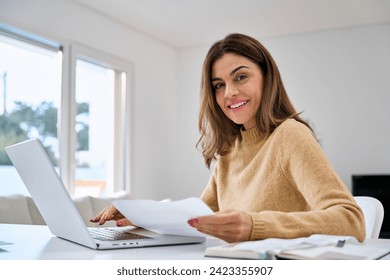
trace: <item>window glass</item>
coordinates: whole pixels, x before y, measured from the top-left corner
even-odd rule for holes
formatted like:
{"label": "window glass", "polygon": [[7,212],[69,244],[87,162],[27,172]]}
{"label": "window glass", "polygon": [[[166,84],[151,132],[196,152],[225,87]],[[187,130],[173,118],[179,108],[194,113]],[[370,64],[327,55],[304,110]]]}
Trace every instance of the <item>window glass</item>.
{"label": "window glass", "polygon": [[59,154],[58,147],[58,138],[57,115],[60,107],[61,85],[61,64],[62,52],[50,50],[0,35],[0,176],[1,180],[0,195],[21,194],[28,194],[28,193],[5,152],[4,147],[31,138],[40,138],[47,150],[54,165],[57,166]]}
{"label": "window glass", "polygon": [[114,155],[114,108],[115,86],[115,72],[111,69],[86,61],[78,59],[76,65],[76,98],[77,110],[75,122],[77,139],[76,150],[76,181],[75,196],[90,195],[98,196],[105,192],[111,192],[113,183]]}

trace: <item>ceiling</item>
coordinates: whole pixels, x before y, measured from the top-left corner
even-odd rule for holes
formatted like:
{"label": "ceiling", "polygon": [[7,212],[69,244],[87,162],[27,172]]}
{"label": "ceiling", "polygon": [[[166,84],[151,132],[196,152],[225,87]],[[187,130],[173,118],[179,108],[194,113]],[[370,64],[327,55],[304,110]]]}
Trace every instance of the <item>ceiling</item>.
{"label": "ceiling", "polygon": [[240,32],[260,38],[319,31],[325,30],[390,22],[390,0],[384,0],[141,0],[71,0],[142,33],[174,47],[181,48],[209,44],[232,32]]}

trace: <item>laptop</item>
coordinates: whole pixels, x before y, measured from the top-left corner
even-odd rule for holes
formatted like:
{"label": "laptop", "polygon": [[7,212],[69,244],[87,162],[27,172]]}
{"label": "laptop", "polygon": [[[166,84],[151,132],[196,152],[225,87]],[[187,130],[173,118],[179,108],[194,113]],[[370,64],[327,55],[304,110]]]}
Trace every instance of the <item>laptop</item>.
{"label": "laptop", "polygon": [[99,250],[104,249],[127,248],[170,245],[201,243],[205,241],[205,237],[201,236],[192,236],[164,235],[142,229],[125,230],[119,227],[108,228],[102,227],[87,227],[83,220],[58,174],[51,162],[44,147],[39,139],[32,139],[4,148],[31,195],[36,205],[50,230],[52,234],[61,238],[90,248]]}

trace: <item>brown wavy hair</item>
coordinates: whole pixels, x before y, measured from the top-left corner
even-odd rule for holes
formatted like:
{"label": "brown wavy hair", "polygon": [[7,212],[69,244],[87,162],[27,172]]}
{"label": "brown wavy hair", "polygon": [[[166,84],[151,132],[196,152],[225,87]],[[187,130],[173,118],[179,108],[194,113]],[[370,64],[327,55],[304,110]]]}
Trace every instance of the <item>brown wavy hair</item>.
{"label": "brown wavy hair", "polygon": [[206,166],[210,169],[211,162],[219,156],[225,155],[227,153],[234,142],[240,136],[240,132],[242,125],[234,123],[222,111],[217,103],[214,90],[211,81],[211,69],[216,60],[220,59],[225,53],[232,53],[246,57],[259,66],[262,73],[264,81],[262,99],[256,114],[256,123],[257,127],[262,134],[267,137],[283,122],[287,119],[292,118],[306,125],[314,133],[311,127],[307,122],[300,118],[289,98],[283,84],[277,65],[269,52],[260,42],[253,38],[243,34],[234,33],[229,35],[213,44],[207,54],[203,64],[201,84],[199,122],[198,123],[200,138],[196,146],[201,148]]}

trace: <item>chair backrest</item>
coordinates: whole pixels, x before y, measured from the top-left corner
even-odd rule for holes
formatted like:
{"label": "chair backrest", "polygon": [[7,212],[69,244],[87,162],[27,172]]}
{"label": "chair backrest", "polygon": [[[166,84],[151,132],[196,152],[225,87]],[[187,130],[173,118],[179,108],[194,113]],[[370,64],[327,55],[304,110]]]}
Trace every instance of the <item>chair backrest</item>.
{"label": "chair backrest", "polygon": [[377,199],[373,197],[365,196],[354,196],[355,201],[361,208],[363,212],[365,219],[366,235],[366,239],[377,239],[379,236],[384,217],[384,209],[382,203]]}

